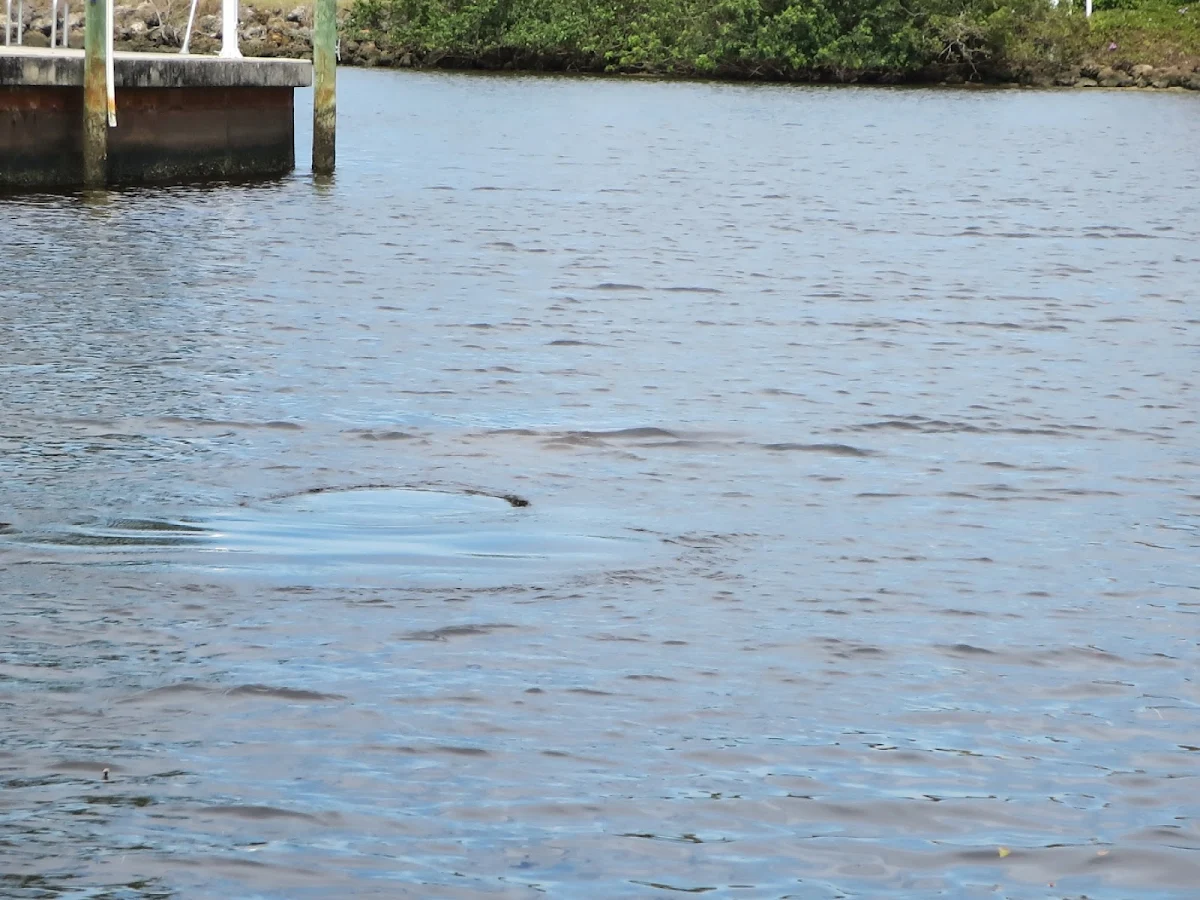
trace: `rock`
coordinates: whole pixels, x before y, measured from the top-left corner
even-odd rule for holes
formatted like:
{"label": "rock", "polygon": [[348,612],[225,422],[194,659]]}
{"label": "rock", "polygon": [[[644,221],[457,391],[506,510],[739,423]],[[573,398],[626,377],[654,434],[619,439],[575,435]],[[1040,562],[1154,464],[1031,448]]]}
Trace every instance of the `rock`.
{"label": "rock", "polygon": [[143,3],[134,11],[134,16],[139,19],[149,28],[157,27],[159,24],[159,15],[152,3]]}
{"label": "rock", "polygon": [[1194,73],[1184,86],[1193,91],[1200,91],[1200,73]]}
{"label": "rock", "polygon": [[943,78],[943,83],[949,85],[960,85],[964,83],[965,79],[961,74],[956,73],[952,73]]}
{"label": "rock", "polygon": [[1154,66],[1146,64],[1140,64],[1134,66],[1131,73],[1136,78],[1147,78],[1155,72]]}
{"label": "rock", "polygon": [[194,53],[200,55],[206,55],[213,54],[219,51],[220,47],[219,43],[211,37],[203,34],[198,34],[194,33],[191,41],[190,50]]}
{"label": "rock", "polygon": [[1080,75],[1086,79],[1094,79],[1099,77],[1101,68],[1093,63],[1086,63],[1080,67]]}
{"label": "rock", "polygon": [[135,37],[126,43],[127,49],[136,52],[152,52],[161,50],[163,44],[158,30],[141,35]]}
{"label": "rock", "polygon": [[1116,87],[1129,87],[1135,85],[1135,79],[1127,73],[1119,70],[1110,70],[1103,72],[1098,80],[1099,86],[1111,88]]}
{"label": "rock", "polygon": [[1092,87],[1097,87],[1098,83],[1094,78],[1082,77],[1076,81],[1076,86],[1085,88]]}
{"label": "rock", "polygon": [[1166,80],[1169,87],[1184,86],[1189,82],[1191,73],[1187,72],[1183,68],[1175,67],[1164,69],[1161,73]]}
{"label": "rock", "polygon": [[1057,86],[1066,87],[1075,86],[1080,76],[1078,71],[1062,71],[1054,77],[1054,84]]}
{"label": "rock", "polygon": [[26,31],[23,37],[23,44],[28,47],[39,48],[49,48],[49,38],[39,31]]}
{"label": "rock", "polygon": [[297,6],[286,15],[286,20],[297,24],[305,24],[308,20],[308,11],[306,7],[302,6]]}
{"label": "rock", "polygon": [[220,17],[213,15],[206,15],[198,18],[196,22],[196,30],[205,34],[215,36],[219,34],[221,25]]}

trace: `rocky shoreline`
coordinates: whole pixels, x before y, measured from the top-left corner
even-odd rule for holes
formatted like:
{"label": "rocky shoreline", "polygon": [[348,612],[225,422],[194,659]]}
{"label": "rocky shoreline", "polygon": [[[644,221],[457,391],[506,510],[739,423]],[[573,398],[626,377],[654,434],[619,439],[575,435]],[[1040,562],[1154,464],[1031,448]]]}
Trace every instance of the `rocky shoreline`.
{"label": "rocky shoreline", "polygon": [[[312,58],[312,7],[298,6],[291,9],[242,6],[239,27],[239,46],[243,54],[250,57]],[[173,10],[163,14],[154,4],[147,2],[136,7],[120,5],[114,6],[114,47],[119,50],[154,52],[169,52],[182,46],[186,31],[188,7],[185,3],[182,18]],[[188,50],[196,55],[213,54],[219,51],[222,39],[221,16],[213,13],[197,14]],[[52,28],[49,14],[26,11],[22,43],[31,47],[48,47]],[[82,3],[74,3],[69,15],[69,47],[83,48],[84,16]]]}
{"label": "rocky shoreline", "polygon": [[[1110,62],[1091,61],[1051,74],[1028,74],[1013,78],[975,80],[973,74],[954,69],[916,72],[899,79],[874,77],[870,73],[833,79],[813,72],[810,82],[939,84],[948,85],[985,84],[1042,87],[1180,89],[1200,91],[1200,66],[1157,66],[1119,58]],[[369,31],[351,29],[344,24],[340,27],[339,58],[340,65],[371,67],[465,69],[497,71],[586,71],[552,59],[461,59],[447,53],[418,53],[392,46]],[[243,55],[257,57],[312,58],[312,12],[311,7],[242,7],[238,41]],[[139,51],[168,51],[181,47],[187,22],[169,14],[164,17],[156,6],[148,2],[137,6],[115,6],[114,13],[116,49]],[[190,51],[199,54],[217,53],[221,44],[221,17],[211,13],[197,16],[190,42]],[[51,29],[49,16],[28,11],[24,23],[24,44],[48,48]],[[83,46],[83,4],[70,15],[69,47]]]}

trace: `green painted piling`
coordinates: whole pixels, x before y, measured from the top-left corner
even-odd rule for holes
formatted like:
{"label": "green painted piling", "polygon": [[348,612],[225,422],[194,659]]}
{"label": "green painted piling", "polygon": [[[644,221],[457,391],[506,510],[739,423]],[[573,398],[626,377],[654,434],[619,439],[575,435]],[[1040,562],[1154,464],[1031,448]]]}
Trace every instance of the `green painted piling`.
{"label": "green painted piling", "polygon": [[106,82],[106,47],[105,32],[107,0],[85,0],[85,39],[83,125],[83,147],[84,181],[86,187],[103,187],[107,179],[107,140],[108,116]]}
{"label": "green painted piling", "polygon": [[312,169],[316,175],[332,175],[335,167],[336,106],[336,51],[337,47],[336,0],[315,0],[313,39],[314,89]]}

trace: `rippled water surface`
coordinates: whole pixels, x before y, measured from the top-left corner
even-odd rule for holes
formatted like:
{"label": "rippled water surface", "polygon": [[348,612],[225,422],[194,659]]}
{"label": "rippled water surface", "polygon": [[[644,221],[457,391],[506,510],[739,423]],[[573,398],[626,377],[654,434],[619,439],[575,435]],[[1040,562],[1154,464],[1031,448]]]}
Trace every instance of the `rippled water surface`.
{"label": "rippled water surface", "polygon": [[99,199],[28,197],[0,202],[0,768],[0,897],[11,898],[655,897],[686,891],[720,897],[1189,898],[1200,883],[1200,426],[1200,180],[1200,98],[1177,94],[896,91],[443,76],[343,71],[339,171],[332,185],[297,176],[267,185],[127,191]]}

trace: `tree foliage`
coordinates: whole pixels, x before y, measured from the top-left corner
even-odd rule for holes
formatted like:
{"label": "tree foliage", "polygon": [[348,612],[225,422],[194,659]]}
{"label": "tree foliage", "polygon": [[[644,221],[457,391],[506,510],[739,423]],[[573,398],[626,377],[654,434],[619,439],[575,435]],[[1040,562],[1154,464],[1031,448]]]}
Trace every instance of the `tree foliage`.
{"label": "tree foliage", "polygon": [[[1046,0],[354,0],[347,25],[349,34],[410,56],[414,64],[655,73],[763,78],[896,81],[952,72],[967,78],[1017,78],[1051,72],[1078,63],[1090,47],[1089,26],[1082,9],[1083,1],[1062,0],[1057,7]],[[1142,0],[1100,0],[1114,5]]]}

